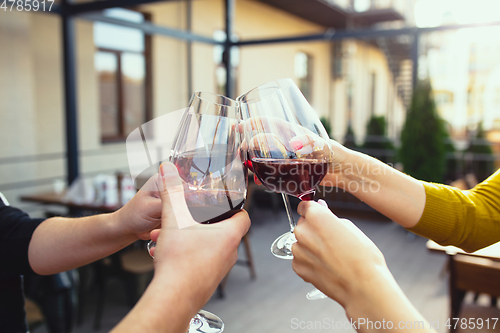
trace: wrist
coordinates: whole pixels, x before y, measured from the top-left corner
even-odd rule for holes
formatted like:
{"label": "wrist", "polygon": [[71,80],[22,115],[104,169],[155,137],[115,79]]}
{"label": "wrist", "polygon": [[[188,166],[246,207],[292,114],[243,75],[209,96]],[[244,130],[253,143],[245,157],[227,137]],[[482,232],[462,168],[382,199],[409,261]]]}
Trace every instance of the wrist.
{"label": "wrist", "polygon": [[339,185],[337,186],[357,196],[366,193],[378,192],[380,188],[381,176],[392,173],[393,169],[376,159],[368,155],[352,150],[346,149],[344,155],[347,162],[343,163],[339,171],[338,181]]}
{"label": "wrist", "polygon": [[[391,321],[394,323],[416,318],[424,320],[418,312],[407,299],[387,267],[378,266],[372,277],[364,282],[360,283],[352,295],[348,303],[345,307],[347,316],[355,320],[362,318],[368,319],[372,321]],[[367,332],[367,329],[360,328],[359,332]]]}
{"label": "wrist", "polygon": [[342,147],[342,151],[341,153],[342,157],[341,162],[337,162],[335,165],[335,173],[337,174],[339,186],[348,191],[350,182],[359,182],[363,180],[364,176],[365,167],[363,166],[367,163],[366,156],[348,148]]}
{"label": "wrist", "polygon": [[182,281],[168,280],[162,275],[155,274],[155,276],[142,296],[136,305],[115,329],[115,333],[123,331],[127,332],[144,331],[172,333],[183,332],[187,332],[190,320],[196,314],[199,309],[195,307],[189,296],[189,292],[183,285]]}
{"label": "wrist", "polygon": [[363,312],[366,303],[370,307],[383,301],[384,294],[394,286],[393,283],[394,280],[386,265],[376,265],[370,270],[358,275],[359,277],[350,290],[348,300],[344,307],[349,315],[352,316],[359,312]]}
{"label": "wrist", "polygon": [[127,227],[128,224],[126,220],[128,218],[122,214],[122,208],[116,211],[105,215],[108,225],[108,229],[110,232],[110,236],[118,239],[122,239],[129,244],[139,239],[134,232]]}

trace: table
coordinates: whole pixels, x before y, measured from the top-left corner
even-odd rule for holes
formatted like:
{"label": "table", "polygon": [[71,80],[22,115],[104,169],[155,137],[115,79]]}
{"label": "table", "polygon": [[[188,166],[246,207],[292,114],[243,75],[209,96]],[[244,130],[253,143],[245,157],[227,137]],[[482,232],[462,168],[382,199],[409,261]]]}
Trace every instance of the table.
{"label": "table", "polygon": [[101,213],[108,213],[113,212],[119,209],[123,205],[118,205],[108,206],[97,204],[79,204],[69,201],[65,199],[65,192],[60,193],[50,192],[21,196],[21,201],[32,202],[37,203],[45,205],[56,205],[66,207],[70,209],[77,210],[86,210]]}
{"label": "table", "polygon": [[[450,274],[449,277],[450,303],[451,307],[450,312],[450,318],[458,318],[460,313],[461,305],[467,291],[471,291],[477,293],[484,293],[492,296],[491,306],[496,306],[497,297],[500,297],[500,242],[487,247],[472,253],[468,253],[454,246],[442,246],[432,241],[428,241],[426,246],[431,252],[444,253],[449,256],[448,266]],[[454,332],[455,329],[453,325],[449,331]]]}
{"label": "table", "polygon": [[426,246],[430,251],[443,253],[443,252],[449,255],[461,254],[470,255],[468,256],[487,258],[494,260],[500,260],[500,242],[494,244],[482,249],[472,253],[468,253],[461,249],[457,247],[453,246],[442,246],[431,240],[426,243]]}

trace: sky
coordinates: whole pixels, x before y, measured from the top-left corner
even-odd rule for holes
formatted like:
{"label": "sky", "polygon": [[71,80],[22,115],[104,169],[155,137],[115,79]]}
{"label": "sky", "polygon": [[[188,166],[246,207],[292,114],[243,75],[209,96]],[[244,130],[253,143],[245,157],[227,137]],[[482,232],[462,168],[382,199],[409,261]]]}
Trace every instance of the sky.
{"label": "sky", "polygon": [[500,21],[500,0],[418,0],[415,4],[415,19],[417,27],[431,27],[438,26],[442,24],[459,24],[482,23],[494,21]]}

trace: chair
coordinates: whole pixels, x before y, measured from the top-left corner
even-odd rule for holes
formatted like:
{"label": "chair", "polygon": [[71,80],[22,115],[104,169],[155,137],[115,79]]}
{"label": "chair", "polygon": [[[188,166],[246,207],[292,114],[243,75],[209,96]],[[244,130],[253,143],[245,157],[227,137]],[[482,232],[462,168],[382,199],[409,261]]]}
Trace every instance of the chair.
{"label": "chair", "polygon": [[[43,321],[51,333],[64,333],[71,332],[74,326],[75,313],[78,301],[77,292],[79,283],[77,274],[75,270],[69,271],[47,276],[33,275],[28,275],[24,276],[24,284],[25,294],[31,301],[26,303],[27,316],[33,316],[31,319],[28,317],[29,326],[36,327],[37,307],[43,316]],[[31,306],[36,303],[36,307]],[[28,310],[32,311],[29,314]]]}
{"label": "chair", "polygon": [[43,325],[44,321],[44,317],[41,311],[41,310],[35,302],[28,298],[26,298],[25,301],[26,320],[27,322],[29,331],[31,332],[42,325]]}
{"label": "chair", "polygon": [[145,248],[141,246],[136,247],[132,246],[132,248],[126,249],[98,261],[95,265],[96,282],[98,293],[94,322],[94,329],[99,330],[103,313],[108,280],[112,278],[116,278],[121,281],[124,288],[127,303],[130,307],[134,306],[145,286],[140,285],[140,278],[146,275],[149,279],[152,275],[154,268],[153,260],[149,255]]}
{"label": "chair", "polygon": [[467,190],[471,189],[477,185],[478,181],[476,177],[473,173],[469,173],[464,176],[464,178],[460,178],[450,183],[450,187],[451,186],[455,187],[461,190]]}
{"label": "chair", "polygon": [[[500,262],[495,260],[462,254],[457,254],[450,257],[449,263],[450,275],[450,279],[449,283],[451,303],[451,318],[458,318],[460,313],[461,305],[467,291],[471,291],[477,293],[484,293],[494,297],[500,296],[500,284],[497,282],[500,281]],[[449,331],[455,332],[453,325]]]}

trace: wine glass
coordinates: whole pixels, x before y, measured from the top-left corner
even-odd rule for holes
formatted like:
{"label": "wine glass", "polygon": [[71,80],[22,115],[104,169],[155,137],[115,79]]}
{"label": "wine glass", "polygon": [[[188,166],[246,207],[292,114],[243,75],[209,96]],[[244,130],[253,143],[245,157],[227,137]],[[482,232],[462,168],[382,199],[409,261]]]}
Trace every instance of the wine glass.
{"label": "wine glass", "polygon": [[[241,116],[243,121],[245,144],[247,151],[247,166],[252,169],[262,184],[271,190],[282,194],[291,230],[277,238],[271,246],[271,251],[276,257],[284,259],[293,259],[291,248],[296,241],[293,231],[296,225],[290,206],[288,195],[292,195],[302,200],[313,200],[316,188],[327,173],[329,165],[332,161],[332,156],[329,138],[317,115],[295,84],[292,79],[280,79],[260,86],[237,98],[240,103]],[[308,299],[319,299],[327,296],[316,290],[308,294]]]}
{"label": "wine glass", "polygon": [[[240,124],[238,102],[220,95],[204,92],[195,92],[191,99],[179,126],[172,147],[170,160],[177,168],[184,190],[184,194],[188,208],[194,220],[199,223],[215,223],[227,219],[242,209],[245,201],[248,181],[247,176],[247,169],[244,164],[244,156],[241,152],[242,132],[238,129]],[[192,320],[190,324],[190,332],[210,332],[215,333],[222,332],[224,327],[223,322],[217,316],[202,310]],[[148,245],[149,252],[154,247],[155,243],[151,241]]]}

